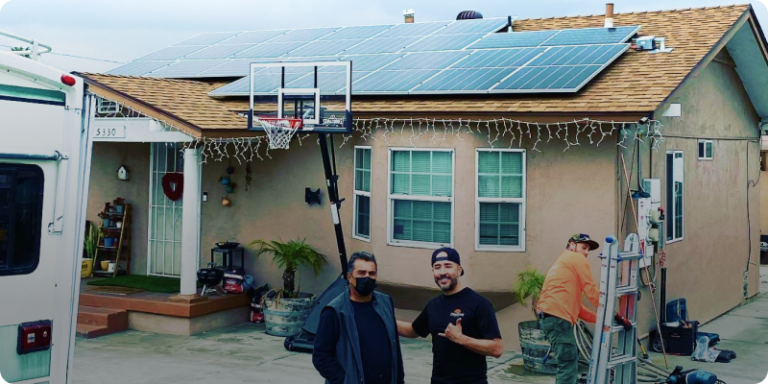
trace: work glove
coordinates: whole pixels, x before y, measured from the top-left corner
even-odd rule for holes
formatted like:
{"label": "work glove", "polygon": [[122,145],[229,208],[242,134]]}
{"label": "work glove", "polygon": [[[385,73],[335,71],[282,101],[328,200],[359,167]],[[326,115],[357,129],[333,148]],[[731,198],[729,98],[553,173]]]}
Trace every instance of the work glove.
{"label": "work glove", "polygon": [[632,329],[632,325],[630,321],[625,317],[621,315],[618,313],[616,313],[614,319],[617,322],[624,327],[625,330],[628,331]]}

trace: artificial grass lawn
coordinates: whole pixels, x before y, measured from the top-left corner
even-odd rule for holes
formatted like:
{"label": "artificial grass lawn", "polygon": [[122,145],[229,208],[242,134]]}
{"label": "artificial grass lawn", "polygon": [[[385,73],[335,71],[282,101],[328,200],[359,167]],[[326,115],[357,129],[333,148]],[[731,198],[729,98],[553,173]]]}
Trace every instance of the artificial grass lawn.
{"label": "artificial grass lawn", "polygon": [[175,293],[180,292],[180,279],[172,278],[150,276],[134,275],[126,275],[113,278],[107,278],[96,280],[87,281],[87,285],[100,286],[113,286],[140,289],[150,292],[161,293]]}

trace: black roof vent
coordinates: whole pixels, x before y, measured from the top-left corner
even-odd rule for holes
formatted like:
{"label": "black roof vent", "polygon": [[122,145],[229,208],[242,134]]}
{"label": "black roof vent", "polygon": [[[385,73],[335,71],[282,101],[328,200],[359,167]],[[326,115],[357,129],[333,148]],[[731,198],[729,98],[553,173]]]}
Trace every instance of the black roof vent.
{"label": "black roof vent", "polygon": [[480,12],[472,10],[466,10],[468,11],[463,11],[459,13],[456,19],[457,20],[462,20],[479,19],[483,19],[483,15]]}

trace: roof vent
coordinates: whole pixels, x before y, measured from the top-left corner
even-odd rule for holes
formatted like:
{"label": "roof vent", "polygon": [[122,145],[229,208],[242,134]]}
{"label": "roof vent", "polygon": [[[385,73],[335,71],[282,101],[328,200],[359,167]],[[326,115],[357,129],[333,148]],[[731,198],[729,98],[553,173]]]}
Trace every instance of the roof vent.
{"label": "roof vent", "polygon": [[403,11],[404,17],[404,22],[407,23],[414,23],[415,21],[415,13],[413,9],[407,9]]}
{"label": "roof vent", "polygon": [[614,4],[612,3],[607,3],[606,6],[606,14],[605,19],[604,28],[614,28]]}
{"label": "roof vent", "polygon": [[479,12],[472,10],[466,10],[468,11],[463,11],[458,14],[456,20],[464,20],[479,19],[483,19],[483,15]]}

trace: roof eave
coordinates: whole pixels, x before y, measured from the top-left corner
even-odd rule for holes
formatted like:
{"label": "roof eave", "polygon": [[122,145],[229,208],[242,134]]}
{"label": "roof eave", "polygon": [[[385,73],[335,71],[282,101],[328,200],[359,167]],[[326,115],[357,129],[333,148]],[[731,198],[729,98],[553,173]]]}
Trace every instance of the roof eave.
{"label": "roof eave", "polygon": [[86,83],[89,87],[90,92],[107,99],[118,102],[159,121],[171,122],[175,128],[196,138],[201,138],[204,129],[170,112],[138,99],[124,92],[117,90],[90,77],[86,74],[76,72],[74,73],[85,79]]}

